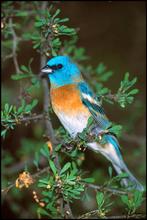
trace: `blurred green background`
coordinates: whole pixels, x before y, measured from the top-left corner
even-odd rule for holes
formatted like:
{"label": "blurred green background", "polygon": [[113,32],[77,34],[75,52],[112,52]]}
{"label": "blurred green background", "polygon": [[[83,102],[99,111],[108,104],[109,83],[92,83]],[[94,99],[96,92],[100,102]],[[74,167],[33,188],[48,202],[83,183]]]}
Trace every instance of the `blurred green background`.
{"label": "blurred green background", "polygon": [[[129,168],[138,179],[144,184],[146,172],[145,165],[146,158],[145,141],[145,111],[146,101],[145,97],[146,81],[146,55],[145,51],[146,43],[146,20],[145,1],[132,1],[119,2],[107,1],[103,2],[83,1],[60,2],[56,1],[56,7],[60,7],[62,17],[70,17],[70,27],[80,27],[79,35],[78,46],[86,48],[86,54],[90,57],[90,61],[86,61],[85,64],[89,63],[95,66],[102,61],[109,69],[114,70],[114,75],[105,85],[115,93],[119,86],[120,81],[123,77],[125,72],[129,72],[132,79],[135,75],[139,78],[136,87],[141,91],[136,96],[134,103],[124,109],[120,108],[117,104],[115,106],[110,104],[104,103],[105,111],[108,117],[113,121],[124,126],[127,124],[128,136],[120,138],[120,143],[124,158]],[[15,128],[15,130],[10,132],[5,140],[2,140],[2,156],[5,157],[6,153],[8,158],[2,168],[2,186],[6,186],[8,182],[14,182],[18,174],[17,169],[20,165],[20,170],[23,170],[22,163],[32,158],[36,149],[45,141],[42,139],[43,127],[42,121],[25,126],[23,125]],[[31,200],[30,192],[25,190],[20,194],[15,190],[11,190],[5,197],[3,201],[3,216],[6,218],[21,218],[36,217],[32,211],[35,206],[32,198],[32,205],[28,207],[28,196]],[[7,102],[13,104],[18,104],[17,95],[19,91],[19,83],[10,79],[10,76],[16,72],[11,58],[2,64],[2,105]],[[87,170],[89,175],[95,176],[97,185],[103,183],[108,177],[108,170],[109,162],[104,159],[102,155],[96,155],[92,152],[86,150],[85,155],[85,159],[82,166],[83,170]],[[20,64],[27,65],[30,57],[34,58],[32,68],[35,74],[39,74],[39,55],[32,48],[31,43],[25,42],[21,44],[18,56],[18,60]],[[75,201],[71,208],[79,215],[85,211],[82,210],[91,210],[95,208],[95,198],[87,203],[82,203]],[[39,113],[42,111],[42,91],[36,91],[35,95],[39,100],[39,104],[35,111]],[[54,113],[52,116],[53,125],[56,129],[60,124]],[[119,213],[119,206],[117,209],[113,208],[113,212]],[[22,27],[25,33],[25,27]],[[27,163],[28,168],[30,162]]]}

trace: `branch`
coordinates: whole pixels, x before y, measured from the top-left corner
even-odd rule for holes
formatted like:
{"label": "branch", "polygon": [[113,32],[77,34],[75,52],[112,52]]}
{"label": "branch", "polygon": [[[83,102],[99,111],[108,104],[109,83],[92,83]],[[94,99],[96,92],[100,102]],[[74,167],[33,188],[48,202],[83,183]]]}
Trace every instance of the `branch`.
{"label": "branch", "polygon": [[[43,107],[45,114],[49,117],[45,117],[45,121],[46,133],[50,140],[53,146],[55,146],[57,143],[57,141],[55,137],[53,128],[51,122],[49,114],[49,108],[51,104],[50,103],[50,98],[49,94],[48,81],[46,79],[42,79],[43,86],[44,92],[44,103]],[[61,207],[60,205],[61,215],[63,212],[63,208],[64,210],[64,216],[69,218],[73,218],[73,216],[71,210],[71,209],[68,203],[64,206],[63,201],[64,201],[62,197],[60,200]],[[59,171],[61,170],[61,167],[59,161],[58,155],[56,154],[55,153],[54,148],[53,150],[55,156],[54,161],[54,162]],[[46,63],[46,56],[41,53],[40,66],[41,67],[40,70]],[[45,10],[47,6],[48,2],[44,1],[42,5],[42,10]],[[42,47],[42,51],[43,53],[43,49]]]}
{"label": "branch", "polygon": [[[18,61],[17,58],[17,47],[19,40],[19,38],[17,36],[15,31],[13,27],[13,22],[12,22],[13,20],[11,16],[9,19],[9,25],[12,35],[13,39],[12,40],[13,44],[12,51],[12,56],[16,72],[16,73],[21,74],[22,72],[19,67]],[[19,96],[21,100],[22,89],[23,90],[22,82],[21,81],[19,82],[20,88],[20,96]]]}
{"label": "branch", "polygon": [[86,186],[90,188],[92,188],[96,190],[99,190],[104,192],[105,191],[110,192],[115,195],[117,194],[118,195],[124,195],[129,193],[129,190],[128,192],[126,191],[115,189],[102,186],[100,186],[92,184],[87,183]]}
{"label": "branch", "polygon": [[112,100],[116,102],[117,102],[118,99],[116,94],[112,94],[110,93],[108,94],[100,96],[103,98],[107,98]]}
{"label": "branch", "polygon": [[9,19],[9,25],[13,38],[13,42],[12,40],[13,43],[12,52],[14,65],[16,70],[16,73],[20,73],[21,72],[19,68],[17,57],[17,53],[16,52],[17,50],[18,38],[13,27],[12,18],[11,16]]}
{"label": "branch", "polygon": [[89,212],[82,215],[77,218],[78,219],[87,219],[91,217],[92,216],[99,217],[101,220],[101,218],[106,219],[139,219],[144,218],[147,216],[144,214],[136,214],[138,213],[131,215],[127,215],[113,216],[107,216],[103,217],[99,216],[98,210],[93,210]]}
{"label": "branch", "polygon": [[[17,122],[16,119],[11,120],[12,124],[14,122],[16,122],[16,124],[19,124],[19,122],[27,122],[33,120],[35,121],[38,120],[42,119],[46,116],[43,114],[37,114],[39,115],[34,114],[34,115],[26,117],[17,118]],[[5,119],[2,119],[1,121],[2,123],[5,122]]]}

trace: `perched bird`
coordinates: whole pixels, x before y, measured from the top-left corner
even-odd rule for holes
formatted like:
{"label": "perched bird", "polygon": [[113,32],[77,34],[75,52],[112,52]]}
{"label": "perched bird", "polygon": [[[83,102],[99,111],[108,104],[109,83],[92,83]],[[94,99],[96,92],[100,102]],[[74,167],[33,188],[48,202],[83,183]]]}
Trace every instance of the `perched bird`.
{"label": "perched bird", "polygon": [[122,180],[124,186],[128,186],[130,181],[133,185],[133,188],[142,191],[145,189],[143,187],[131,173],[128,169],[123,160],[120,150],[119,144],[115,136],[111,133],[107,132],[107,129],[111,126],[111,122],[109,120],[106,116],[99,99],[96,98],[86,82],[84,80],[77,65],[71,61],[69,57],[65,56],[57,56],[52,58],[48,61],[46,66],[41,69],[42,75],[47,75],[51,85],[50,90],[50,94],[52,106],[53,109],[63,126],[68,131],[72,138],[76,138],[77,134],[81,132],[86,128],[88,120],[91,115],[95,121],[95,125],[91,130],[91,134],[95,134],[97,136],[103,136],[104,140],[104,145],[96,142],[97,141],[86,144],[96,152],[99,152],[107,158],[112,164],[117,173],[126,172],[128,175],[128,177]]}

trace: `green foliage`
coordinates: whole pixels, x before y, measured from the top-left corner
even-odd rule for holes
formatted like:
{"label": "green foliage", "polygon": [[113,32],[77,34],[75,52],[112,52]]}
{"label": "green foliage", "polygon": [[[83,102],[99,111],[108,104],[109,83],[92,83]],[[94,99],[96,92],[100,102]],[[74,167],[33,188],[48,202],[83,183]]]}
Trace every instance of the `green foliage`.
{"label": "green foliage", "polygon": [[110,130],[108,131],[113,133],[117,136],[120,136],[121,134],[122,126],[121,125],[117,125],[113,124],[112,123],[111,128],[107,129]]}
{"label": "green foliage", "polygon": [[46,203],[46,204],[43,210],[46,211],[39,214],[43,215],[43,216],[47,214],[46,210],[47,210],[53,215],[57,217],[59,213],[58,214],[57,207],[57,203],[58,199],[62,196],[64,200],[64,201],[69,202],[67,201],[73,202],[75,198],[76,199],[80,199],[81,198],[81,194],[84,190],[85,184],[86,183],[92,182],[94,180],[91,178],[82,178],[80,175],[80,170],[79,172],[76,165],[73,161],[72,163],[68,162],[62,167],[59,173],[58,174],[58,169],[53,161],[54,160],[49,160],[49,166],[53,175],[51,175],[51,174],[44,178],[40,178],[38,182],[38,187],[42,189],[42,195],[45,197],[41,200]]}
{"label": "green foliage", "polygon": [[98,209],[98,216],[103,218],[104,216],[105,218],[106,213],[107,213],[111,210],[107,207],[109,207],[113,204],[111,202],[110,204],[109,197],[109,196],[102,192],[97,192],[96,196],[96,200]]}
{"label": "green foliage", "polygon": [[2,130],[1,135],[3,137],[5,137],[6,133],[9,129],[14,129],[15,125],[19,124],[25,115],[31,114],[31,112],[34,108],[37,105],[38,101],[37,99],[33,99],[31,103],[27,104],[25,100],[23,99],[20,107],[16,108],[16,106],[10,105],[7,102],[4,106],[4,108],[1,112],[1,119],[2,125],[4,129]]}
{"label": "green foliage", "polygon": [[103,63],[99,63],[95,70],[96,73],[98,77],[98,81],[101,82],[106,82],[113,74],[113,72],[109,70],[110,71],[106,71],[107,68],[106,67]]}
{"label": "green foliage", "polygon": [[[57,9],[53,14],[53,6],[51,5],[48,10],[44,11],[42,15],[38,16],[36,16],[35,26],[37,31],[31,38],[33,41],[33,48],[36,49],[40,48],[40,47],[44,48],[44,51],[43,51],[46,55],[55,56],[57,55],[57,53],[61,47],[62,43],[60,36],[72,36],[76,34],[76,32],[74,28],[69,28],[68,26],[61,24],[66,22],[70,19],[66,18],[62,19],[57,17],[60,13],[60,9]],[[40,32],[41,30],[41,34],[40,36]]]}
{"label": "green foliage", "polygon": [[129,91],[128,90],[136,83],[137,79],[135,76],[130,82],[129,79],[129,73],[126,73],[124,77],[124,80],[121,81],[120,86],[116,95],[117,96],[117,100],[120,105],[120,106],[124,108],[127,105],[125,104],[130,104],[132,103],[134,99],[133,95],[137,94],[139,90],[137,89],[133,89]]}
{"label": "green foliage", "polygon": [[32,71],[31,66],[30,66],[33,60],[33,58],[31,58],[29,62],[28,66],[22,65],[20,67],[21,72],[11,76],[11,79],[15,80],[19,80],[31,77],[34,77],[34,75]]}
{"label": "green foliage", "polygon": [[143,198],[143,192],[141,192],[136,190],[136,191],[133,192],[133,194],[127,195],[122,195],[121,198],[122,201],[126,207],[126,209],[129,215],[131,215],[135,213],[136,211],[141,205],[144,199]]}

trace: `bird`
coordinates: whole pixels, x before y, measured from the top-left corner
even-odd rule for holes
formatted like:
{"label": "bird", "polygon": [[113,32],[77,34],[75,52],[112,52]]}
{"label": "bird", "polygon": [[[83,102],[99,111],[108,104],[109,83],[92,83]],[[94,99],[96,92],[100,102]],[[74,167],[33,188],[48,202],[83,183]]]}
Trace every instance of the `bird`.
{"label": "bird", "polygon": [[130,183],[132,184],[130,189],[134,189],[140,191],[144,191],[144,187],[142,185],[134,176],[129,170],[123,159],[119,144],[116,135],[108,130],[112,123],[111,122],[106,115],[101,102],[100,98],[95,96],[95,95],[83,77],[78,66],[69,56],[65,55],[59,55],[49,59],[46,64],[41,70],[41,76],[47,76],[47,79],[50,84],[50,95],[51,103],[53,110],[57,116],[61,123],[65,129],[74,140],[80,132],[81,133],[87,126],[89,118],[92,117],[95,123],[91,130],[91,134],[93,134],[104,139],[104,144],[100,143],[97,141],[93,140],[87,143],[87,146],[97,153],[100,153],[107,159],[111,162],[114,169],[118,175],[124,172],[127,173],[127,177],[122,179],[121,183],[125,187],[129,189]]}

